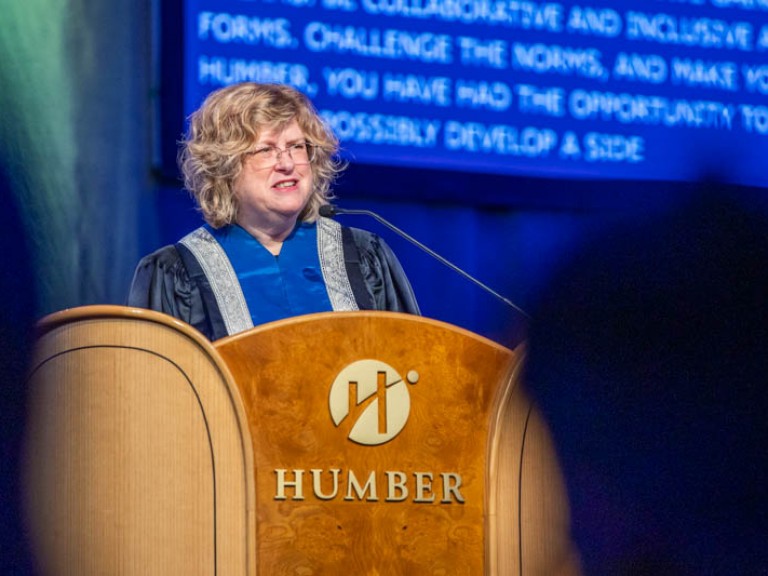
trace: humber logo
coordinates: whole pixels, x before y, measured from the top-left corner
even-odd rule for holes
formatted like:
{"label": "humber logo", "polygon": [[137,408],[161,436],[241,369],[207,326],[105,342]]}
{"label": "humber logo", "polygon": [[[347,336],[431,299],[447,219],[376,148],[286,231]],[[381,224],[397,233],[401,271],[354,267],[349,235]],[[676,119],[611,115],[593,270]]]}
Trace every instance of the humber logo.
{"label": "humber logo", "polygon": [[339,372],[331,388],[329,396],[329,408],[331,417],[337,428],[346,418],[351,418],[354,422],[348,437],[354,442],[365,445],[380,445],[393,439],[403,430],[410,413],[410,396],[406,382],[412,385],[418,383],[419,375],[415,370],[408,371],[405,381],[396,370],[384,362],[372,359],[364,359],[349,364]]}
{"label": "humber logo", "polygon": [[[340,466],[326,469],[316,468],[275,468],[275,501],[304,502],[306,493],[312,499],[324,501],[403,503],[407,502],[445,505],[464,504],[465,500],[461,492],[463,481],[459,472],[438,472],[423,470],[378,469],[363,471]],[[392,440],[401,433],[409,419],[411,408],[409,385],[415,385],[420,377],[417,371],[409,370],[404,378],[390,365],[376,359],[363,359],[349,364],[338,373],[331,387],[328,400],[331,419],[338,430],[342,423],[350,441],[367,446],[377,446]]]}

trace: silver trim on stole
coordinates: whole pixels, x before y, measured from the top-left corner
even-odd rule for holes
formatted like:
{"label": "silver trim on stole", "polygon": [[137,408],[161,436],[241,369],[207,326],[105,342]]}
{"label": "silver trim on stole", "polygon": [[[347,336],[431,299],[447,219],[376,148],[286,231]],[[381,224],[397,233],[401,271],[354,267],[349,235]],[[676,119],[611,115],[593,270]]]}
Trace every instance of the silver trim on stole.
{"label": "silver trim on stole", "polygon": [[320,265],[329,298],[334,311],[354,311],[359,310],[348,276],[344,257],[341,225],[337,222],[328,218],[319,218],[317,222],[317,240]]}
{"label": "silver trim on stole", "polygon": [[230,335],[253,328],[253,322],[249,311],[239,282],[232,266],[222,247],[206,228],[200,227],[181,239],[180,243],[190,250],[200,265],[211,286],[228,334]]}

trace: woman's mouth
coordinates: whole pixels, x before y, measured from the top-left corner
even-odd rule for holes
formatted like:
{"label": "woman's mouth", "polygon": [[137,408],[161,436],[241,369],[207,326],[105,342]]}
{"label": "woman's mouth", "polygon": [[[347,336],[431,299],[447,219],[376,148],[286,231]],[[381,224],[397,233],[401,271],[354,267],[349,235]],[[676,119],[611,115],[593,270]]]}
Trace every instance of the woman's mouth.
{"label": "woman's mouth", "polygon": [[274,188],[279,189],[283,189],[293,187],[297,185],[298,184],[298,180],[292,179],[291,180],[287,180],[281,181],[274,185]]}

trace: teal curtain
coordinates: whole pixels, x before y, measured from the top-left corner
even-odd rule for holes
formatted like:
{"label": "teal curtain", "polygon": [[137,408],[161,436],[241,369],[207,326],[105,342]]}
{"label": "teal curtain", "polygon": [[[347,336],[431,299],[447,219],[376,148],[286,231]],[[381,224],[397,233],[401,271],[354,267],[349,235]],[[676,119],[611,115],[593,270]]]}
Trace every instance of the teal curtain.
{"label": "teal curtain", "polygon": [[151,117],[149,36],[150,2],[123,0],[17,0],[4,3],[0,34],[0,162],[20,210],[34,272],[40,315],[74,306],[99,303],[122,303],[138,253],[138,208],[144,196],[151,194],[149,138]]}

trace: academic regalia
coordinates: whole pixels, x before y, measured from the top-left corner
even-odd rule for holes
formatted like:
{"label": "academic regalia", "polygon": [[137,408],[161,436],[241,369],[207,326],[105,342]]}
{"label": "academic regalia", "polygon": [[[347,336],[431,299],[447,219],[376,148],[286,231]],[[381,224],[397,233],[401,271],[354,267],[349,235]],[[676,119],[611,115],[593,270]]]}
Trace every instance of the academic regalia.
{"label": "academic regalia", "polygon": [[235,225],[216,230],[206,225],[194,231],[175,244],[166,246],[143,258],[138,264],[129,293],[127,305],[160,311],[189,323],[212,341],[242,331],[262,323],[298,315],[324,311],[384,310],[419,314],[419,309],[409,282],[395,255],[379,236],[363,230],[341,226],[335,221],[323,218],[316,223],[300,223],[285,241],[278,257],[272,255],[243,229]]}

